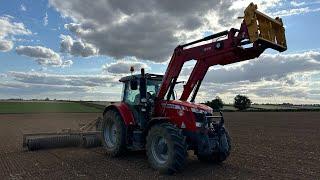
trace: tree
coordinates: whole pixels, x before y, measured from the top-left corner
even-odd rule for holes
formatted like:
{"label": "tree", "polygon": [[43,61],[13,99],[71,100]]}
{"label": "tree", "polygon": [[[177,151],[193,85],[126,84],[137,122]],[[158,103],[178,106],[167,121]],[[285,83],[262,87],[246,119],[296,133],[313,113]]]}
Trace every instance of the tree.
{"label": "tree", "polygon": [[251,101],[247,96],[241,95],[237,95],[234,99],[234,107],[240,110],[244,110],[250,107],[251,105]]}
{"label": "tree", "polygon": [[207,101],[205,104],[215,110],[219,110],[223,108],[223,102],[220,97],[217,96],[216,98],[211,101]]}

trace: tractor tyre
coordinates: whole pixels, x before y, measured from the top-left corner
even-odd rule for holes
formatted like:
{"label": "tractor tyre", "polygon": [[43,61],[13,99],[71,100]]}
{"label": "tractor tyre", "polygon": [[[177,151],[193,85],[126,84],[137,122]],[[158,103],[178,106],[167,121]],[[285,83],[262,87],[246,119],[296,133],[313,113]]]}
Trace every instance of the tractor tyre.
{"label": "tractor tyre", "polygon": [[225,152],[217,152],[210,155],[197,155],[198,159],[199,160],[203,162],[212,163],[221,163],[226,160],[229,155],[230,155],[231,149],[231,138],[227,130],[225,129],[224,133],[227,141],[228,146],[228,150]]}
{"label": "tractor tyre", "polygon": [[108,155],[115,157],[120,156],[124,154],[126,150],[126,127],[123,120],[121,116],[118,112],[113,110],[108,110],[104,115],[102,125],[102,141],[103,145],[106,150]]}
{"label": "tractor tyre", "polygon": [[184,166],[186,161],[187,151],[186,137],[182,134],[182,130],[177,128],[171,124],[167,123],[163,123],[158,125],[153,126],[149,131],[147,136],[146,149],[147,154],[149,162],[153,168],[158,170],[162,173],[167,174],[172,174],[182,170]]}

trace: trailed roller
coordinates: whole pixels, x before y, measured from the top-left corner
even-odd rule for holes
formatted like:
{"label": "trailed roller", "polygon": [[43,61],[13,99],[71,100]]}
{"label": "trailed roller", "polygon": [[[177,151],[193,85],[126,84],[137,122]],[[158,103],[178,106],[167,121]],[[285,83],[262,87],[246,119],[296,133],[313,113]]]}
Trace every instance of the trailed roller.
{"label": "trailed roller", "polygon": [[[56,148],[71,147],[87,147],[85,148],[101,146],[101,142],[99,137],[100,131],[93,127],[101,127],[101,118],[97,119],[93,120],[88,123],[84,125],[78,130],[73,130],[69,128],[60,130],[59,132],[53,132],[31,133],[23,133],[23,139],[22,144],[24,148],[26,148],[31,151],[42,149]],[[92,129],[96,129],[97,130],[92,130]]]}
{"label": "trailed roller", "polygon": [[88,148],[96,147],[101,146],[102,142],[101,144],[101,139],[98,135],[94,134],[96,135],[85,135],[83,138],[83,147]]}
{"label": "trailed roller", "polygon": [[54,148],[71,147],[76,147],[81,145],[81,141],[82,141],[81,135],[54,135],[56,136],[38,137],[32,137],[27,139],[26,145],[29,151],[32,151],[42,149]]}

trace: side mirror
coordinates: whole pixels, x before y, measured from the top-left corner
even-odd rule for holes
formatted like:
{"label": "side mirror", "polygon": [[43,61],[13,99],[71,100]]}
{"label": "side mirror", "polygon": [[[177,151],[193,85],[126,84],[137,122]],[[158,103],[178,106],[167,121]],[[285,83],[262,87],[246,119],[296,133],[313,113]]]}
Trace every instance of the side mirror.
{"label": "side mirror", "polygon": [[138,84],[137,80],[131,80],[130,83],[130,89],[133,90],[137,90],[138,88]]}

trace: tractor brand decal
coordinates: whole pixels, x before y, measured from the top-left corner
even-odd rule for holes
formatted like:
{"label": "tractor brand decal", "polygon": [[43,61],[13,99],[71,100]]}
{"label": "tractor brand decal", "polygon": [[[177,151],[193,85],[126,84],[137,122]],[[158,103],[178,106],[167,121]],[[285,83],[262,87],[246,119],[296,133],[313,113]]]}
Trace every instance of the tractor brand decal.
{"label": "tractor brand decal", "polygon": [[206,111],[199,109],[195,108],[191,108],[191,111],[195,113],[206,113]]}
{"label": "tractor brand decal", "polygon": [[163,103],[161,105],[166,108],[175,109],[181,110],[183,108],[179,105],[173,104],[169,104]]}
{"label": "tractor brand decal", "polygon": [[[169,104],[163,103],[161,104],[163,108],[166,108],[179,110],[186,111],[190,111],[189,109],[183,106],[175,104]],[[200,109],[194,108],[190,108],[192,112],[197,113],[206,114],[207,112],[207,111]]]}

